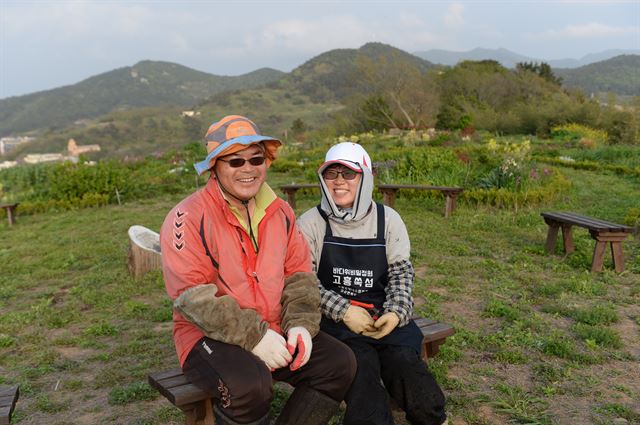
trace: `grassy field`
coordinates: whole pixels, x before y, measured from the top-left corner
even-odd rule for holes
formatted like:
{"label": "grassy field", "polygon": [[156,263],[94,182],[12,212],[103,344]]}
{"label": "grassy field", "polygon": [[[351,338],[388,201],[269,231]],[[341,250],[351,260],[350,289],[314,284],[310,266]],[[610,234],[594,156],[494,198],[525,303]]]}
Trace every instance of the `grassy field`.
{"label": "grassy field", "polygon": [[[547,228],[539,214],[544,210],[570,210],[621,223],[629,209],[640,205],[640,182],[635,178],[583,170],[562,169],[572,183],[571,189],[551,206],[505,210],[461,204],[451,219],[442,218],[442,199],[410,200],[399,197],[395,206],[405,220],[412,240],[412,255],[417,274],[415,293],[418,313],[455,325],[457,332],[429,364],[447,394],[452,424],[640,424],[640,243],[637,237],[625,241],[626,272],[615,275],[608,257],[603,274],[589,273],[593,241],[583,229],[574,230],[576,252],[566,257],[545,255],[543,248]],[[184,195],[176,195],[124,205],[18,217],[14,228],[1,223],[0,273],[0,385],[20,383],[21,395],[12,424],[184,424],[183,414],[145,384],[148,372],[178,366],[171,336],[171,305],[166,295],[160,272],[152,272],[139,281],[132,281],[126,269],[127,228],[136,223],[157,230],[168,210]],[[316,194],[302,194],[298,200],[298,214],[317,203]],[[273,186],[292,180],[288,175],[271,175]]]}

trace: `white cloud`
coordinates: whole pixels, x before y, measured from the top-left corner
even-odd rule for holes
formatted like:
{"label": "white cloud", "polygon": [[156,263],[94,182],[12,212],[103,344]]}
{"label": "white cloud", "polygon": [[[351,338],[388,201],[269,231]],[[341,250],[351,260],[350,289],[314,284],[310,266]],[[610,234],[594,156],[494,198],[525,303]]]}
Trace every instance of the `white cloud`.
{"label": "white cloud", "polygon": [[260,47],[269,49],[284,48],[298,51],[317,52],[328,49],[339,48],[358,47],[370,40],[373,29],[352,17],[327,17],[316,20],[291,19],[274,22],[262,30],[259,38],[253,37],[248,38],[249,42],[248,48]]}
{"label": "white cloud", "polygon": [[465,22],[463,14],[464,12],[464,6],[460,3],[452,3],[448,8],[444,16],[444,24],[448,27],[462,27]]}
{"label": "white cloud", "polygon": [[411,14],[404,12],[400,14],[398,22],[401,28],[419,28],[425,26],[425,22],[415,14]]}
{"label": "white cloud", "polygon": [[573,38],[596,38],[622,36],[630,34],[636,34],[640,33],[640,28],[632,26],[620,27],[611,26],[596,22],[592,22],[581,25],[570,25],[558,30],[548,30],[544,32],[535,34],[530,34],[528,38],[537,39],[550,39]]}

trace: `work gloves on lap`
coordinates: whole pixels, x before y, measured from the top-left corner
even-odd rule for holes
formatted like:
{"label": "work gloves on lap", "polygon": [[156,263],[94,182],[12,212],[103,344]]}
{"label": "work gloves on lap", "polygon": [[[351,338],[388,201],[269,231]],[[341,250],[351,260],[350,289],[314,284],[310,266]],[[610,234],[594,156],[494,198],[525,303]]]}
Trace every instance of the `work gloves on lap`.
{"label": "work gloves on lap", "polygon": [[290,353],[292,356],[297,350],[297,353],[290,365],[290,370],[294,371],[305,365],[310,359],[312,348],[312,340],[310,334],[305,327],[299,327],[294,327],[289,330],[288,335],[287,346]]}
{"label": "work gloves on lap", "polygon": [[[289,330],[287,340],[275,331],[268,329],[260,342],[250,351],[255,355],[261,359],[272,371],[289,365],[290,370],[294,371],[305,365],[309,360],[312,349],[312,341],[310,333],[303,327],[294,327]],[[297,352],[296,357],[292,356]]]}
{"label": "work gloves on lap", "polygon": [[371,337],[375,339],[380,339],[392,332],[398,325],[400,320],[399,316],[393,312],[387,312],[375,321],[373,325],[374,329],[375,330],[363,332],[363,335]]}
{"label": "work gloves on lap", "polygon": [[265,362],[268,367],[273,370],[286,366],[291,362],[292,357],[287,347],[284,337],[269,328],[258,344],[250,351],[255,355]]}
{"label": "work gloves on lap", "polygon": [[398,326],[400,319],[396,313],[392,312],[388,312],[384,314],[376,320],[372,318],[367,310],[358,306],[350,305],[342,320],[348,328],[355,333],[370,337],[376,339],[380,339],[392,332]]}
{"label": "work gloves on lap", "polygon": [[374,321],[368,311],[362,307],[354,305],[350,305],[343,318],[344,324],[353,332],[357,334],[362,334],[366,331],[374,331]]}

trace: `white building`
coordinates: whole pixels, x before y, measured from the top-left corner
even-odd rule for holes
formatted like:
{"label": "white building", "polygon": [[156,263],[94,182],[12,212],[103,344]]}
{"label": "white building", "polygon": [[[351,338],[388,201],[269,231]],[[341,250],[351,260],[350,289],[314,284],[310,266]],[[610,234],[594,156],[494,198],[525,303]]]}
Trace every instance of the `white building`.
{"label": "white building", "polygon": [[16,147],[21,144],[33,141],[36,138],[32,137],[28,137],[25,136],[21,137],[6,137],[0,138],[0,155],[5,155],[7,154]]}

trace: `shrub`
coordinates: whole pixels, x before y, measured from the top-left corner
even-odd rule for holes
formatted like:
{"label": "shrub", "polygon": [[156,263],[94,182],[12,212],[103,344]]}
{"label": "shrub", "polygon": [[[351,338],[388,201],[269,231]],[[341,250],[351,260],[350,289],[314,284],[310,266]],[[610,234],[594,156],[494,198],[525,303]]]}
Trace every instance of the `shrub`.
{"label": "shrub", "polygon": [[608,135],[606,131],[596,129],[583,125],[575,123],[571,123],[553,127],[551,131],[551,136],[557,140],[570,142],[582,148],[595,148],[595,147],[608,142]]}

